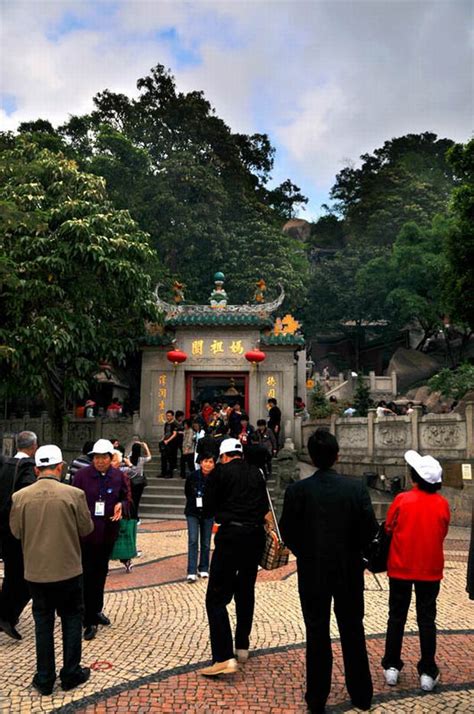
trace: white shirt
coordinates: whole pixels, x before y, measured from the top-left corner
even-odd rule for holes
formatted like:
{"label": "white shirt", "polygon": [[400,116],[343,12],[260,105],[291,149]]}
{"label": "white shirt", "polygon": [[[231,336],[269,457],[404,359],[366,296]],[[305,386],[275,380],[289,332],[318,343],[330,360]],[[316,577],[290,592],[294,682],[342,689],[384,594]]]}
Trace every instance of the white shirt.
{"label": "white shirt", "polygon": [[14,458],[20,459],[25,458],[30,458],[29,454],[26,453],[21,451],[19,451],[15,454]]}

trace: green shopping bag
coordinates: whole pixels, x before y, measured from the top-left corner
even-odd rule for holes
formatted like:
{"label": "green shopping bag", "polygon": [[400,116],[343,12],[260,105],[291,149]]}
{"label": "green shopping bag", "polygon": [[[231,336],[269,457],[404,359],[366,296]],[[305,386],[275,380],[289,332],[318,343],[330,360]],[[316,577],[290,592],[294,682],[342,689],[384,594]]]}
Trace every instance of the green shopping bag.
{"label": "green shopping bag", "polygon": [[120,522],[120,527],[118,536],[113,548],[111,556],[111,560],[128,560],[136,557],[137,553],[136,544],[137,522],[135,519],[124,519],[122,518]]}

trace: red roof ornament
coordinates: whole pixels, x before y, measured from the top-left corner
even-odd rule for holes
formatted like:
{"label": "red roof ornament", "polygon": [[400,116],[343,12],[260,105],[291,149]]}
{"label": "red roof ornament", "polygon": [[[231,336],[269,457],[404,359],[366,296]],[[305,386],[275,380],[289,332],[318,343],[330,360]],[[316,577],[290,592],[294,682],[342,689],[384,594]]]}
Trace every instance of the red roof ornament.
{"label": "red roof ornament", "polygon": [[245,353],[245,359],[254,365],[257,365],[262,362],[266,359],[266,353],[258,348],[249,351]]}
{"label": "red roof ornament", "polygon": [[175,367],[179,364],[184,363],[187,359],[188,355],[185,352],[178,349],[173,349],[168,352],[166,356],[169,362],[173,363]]}

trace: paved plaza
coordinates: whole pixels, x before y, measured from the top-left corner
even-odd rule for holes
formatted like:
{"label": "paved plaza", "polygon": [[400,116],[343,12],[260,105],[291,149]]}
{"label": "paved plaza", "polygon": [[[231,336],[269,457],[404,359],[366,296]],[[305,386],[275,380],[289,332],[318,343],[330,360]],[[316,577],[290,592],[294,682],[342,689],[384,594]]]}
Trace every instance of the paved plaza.
{"label": "paved plaza", "polygon": [[[210,651],[204,602],[206,582],[185,583],[187,540],[185,520],[169,522],[144,522],[139,528],[139,546],[143,553],[129,575],[120,563],[114,562],[108,578],[105,610],[112,620],[112,626],[100,628],[96,639],[83,644],[83,663],[93,669],[89,682],[71,692],[63,692],[57,684],[52,696],[42,697],[30,686],[35,660],[33,623],[30,608],[23,614],[19,627],[24,639],[18,643],[0,634],[0,712],[25,713],[34,712],[80,712],[91,714],[141,712],[160,712],[172,714],[191,712],[213,712],[288,714],[304,713],[304,630],[298,599],[294,559],[281,570],[258,573],[257,601],[252,641],[252,656],[236,675],[210,680],[199,675],[197,670],[209,662]],[[467,529],[452,528],[446,542],[447,564],[439,602],[439,661],[441,668],[441,682],[434,694],[422,695],[416,671],[418,644],[415,621],[411,610],[404,647],[405,666],[398,687],[389,688],[384,682],[380,665],[387,614],[387,581],[385,576],[366,575],[366,628],[375,689],[373,712],[472,712],[474,699],[474,603],[468,600],[465,584],[468,537]],[[333,685],[327,712],[353,712],[344,685],[341,654],[337,630],[333,626],[334,654]],[[56,628],[58,663],[61,659],[60,627]]]}

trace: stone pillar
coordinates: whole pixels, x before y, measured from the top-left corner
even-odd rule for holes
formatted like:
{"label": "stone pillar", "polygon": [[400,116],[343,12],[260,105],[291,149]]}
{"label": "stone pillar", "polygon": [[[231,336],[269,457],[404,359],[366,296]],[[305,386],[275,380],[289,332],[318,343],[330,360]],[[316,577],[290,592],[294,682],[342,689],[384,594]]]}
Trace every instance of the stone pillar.
{"label": "stone pillar", "polygon": [[474,458],[474,402],[469,400],[466,404],[465,414],[466,422],[466,454],[467,458]]}
{"label": "stone pillar", "polygon": [[303,421],[300,416],[294,416],[294,443],[296,450],[301,450],[303,445],[302,432],[302,425]]}
{"label": "stone pillar", "polygon": [[376,382],[375,371],[370,371],[369,374],[369,386],[371,393],[375,392],[376,390]]}
{"label": "stone pillar", "polygon": [[331,414],[330,423],[330,433],[336,436],[336,421],[338,417],[336,417],[338,416],[334,413]]}
{"label": "stone pillar", "polygon": [[297,361],[296,390],[296,394],[302,398],[305,403],[307,402],[306,374],[306,353],[305,349],[304,349],[297,352]]}
{"label": "stone pillar", "polygon": [[422,406],[414,406],[413,411],[411,415],[411,420],[412,442],[412,449],[418,452],[419,444],[419,421],[422,415]]}
{"label": "stone pillar", "polygon": [[397,375],[395,371],[394,370],[391,374],[392,390],[392,395],[396,396],[397,394]]}
{"label": "stone pillar", "polygon": [[367,425],[368,431],[368,456],[373,459],[374,453],[375,440],[374,437],[374,424],[376,412],[376,408],[368,409]]}

